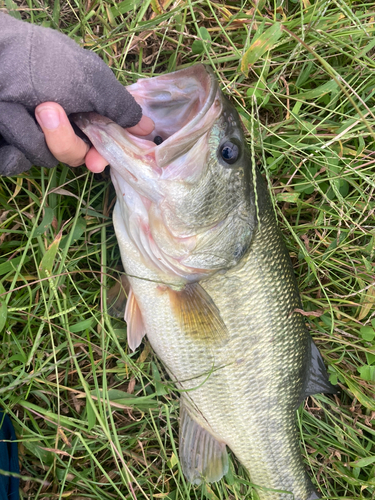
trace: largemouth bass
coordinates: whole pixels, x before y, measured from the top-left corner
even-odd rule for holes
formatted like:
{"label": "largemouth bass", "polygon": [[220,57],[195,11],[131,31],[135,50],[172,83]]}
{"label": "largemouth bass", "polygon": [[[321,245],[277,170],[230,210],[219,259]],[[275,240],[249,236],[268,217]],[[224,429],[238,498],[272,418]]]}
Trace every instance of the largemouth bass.
{"label": "largemouth bass", "polygon": [[148,116],[155,121],[155,131],[149,137],[137,137],[107,119],[94,114],[81,115],[75,120],[100,153],[111,164],[111,177],[118,196],[113,219],[122,259],[130,284],[125,316],[128,326],[128,342],[131,349],[136,349],[145,334],[181,393],[179,456],[185,476],[193,483],[218,481],[228,470],[227,446],[246,468],[261,500],[311,500],[319,497],[307,474],[302,460],[296,423],[296,409],[306,396],[320,392],[333,392],[321,357],[305,327],[299,294],[289,256],[280,233],[266,186],[247,149],[239,115],[222,93],[212,72],[201,64],[170,74],[141,80],[128,88]]}

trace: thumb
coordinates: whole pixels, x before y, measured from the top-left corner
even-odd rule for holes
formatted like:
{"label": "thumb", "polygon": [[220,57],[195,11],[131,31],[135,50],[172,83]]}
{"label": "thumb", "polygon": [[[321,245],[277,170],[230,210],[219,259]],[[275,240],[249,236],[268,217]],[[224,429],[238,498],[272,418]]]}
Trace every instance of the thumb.
{"label": "thumb", "polygon": [[77,136],[74,131],[63,108],[59,104],[52,102],[47,102],[39,105],[35,110],[35,116],[45,136],[45,139],[49,149],[55,158],[62,162],[71,166],[79,166],[85,162],[85,157],[91,147]]}

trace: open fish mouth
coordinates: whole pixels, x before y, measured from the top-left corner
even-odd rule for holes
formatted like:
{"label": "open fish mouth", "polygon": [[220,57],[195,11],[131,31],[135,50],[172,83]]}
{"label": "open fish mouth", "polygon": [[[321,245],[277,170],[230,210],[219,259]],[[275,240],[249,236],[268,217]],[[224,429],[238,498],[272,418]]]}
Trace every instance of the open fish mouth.
{"label": "open fish mouth", "polygon": [[[119,147],[123,158],[124,152],[132,157],[141,157],[151,167],[160,174],[165,166],[190,148],[192,144],[210,128],[215,120],[221,113],[221,102],[218,91],[218,83],[211,69],[203,65],[197,65],[169,74],[140,80],[127,88],[141,107],[144,114],[154,120],[155,128],[152,133],[147,136],[137,136],[120,127],[109,119],[95,113],[78,113],[72,116],[75,122],[90,139],[98,150],[108,160],[112,167],[116,169],[117,159],[120,153]],[[137,174],[132,169],[131,174],[137,178]]]}
{"label": "open fish mouth", "polygon": [[205,115],[211,106],[216,96],[217,88],[217,81],[210,68],[203,65],[198,65],[177,72],[148,79],[142,79],[127,88],[141,107],[144,114],[152,119],[155,124],[155,128],[151,135],[140,139],[154,142],[155,137],[160,137],[163,142],[168,141],[170,137],[186,128],[192,129]]}

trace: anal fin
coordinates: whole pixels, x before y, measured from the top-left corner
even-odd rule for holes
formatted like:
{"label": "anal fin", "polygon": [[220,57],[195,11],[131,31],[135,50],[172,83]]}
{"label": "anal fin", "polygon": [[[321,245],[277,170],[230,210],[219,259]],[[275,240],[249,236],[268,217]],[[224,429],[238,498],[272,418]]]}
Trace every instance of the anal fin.
{"label": "anal fin", "polygon": [[318,349],[312,339],[310,339],[310,348],[308,361],[306,371],[306,377],[303,390],[298,405],[307,397],[319,393],[330,393],[334,394],[337,393],[337,389],[329,382],[327,371],[322,357]]}
{"label": "anal fin", "polygon": [[183,472],[187,480],[194,484],[201,484],[202,481],[213,482],[219,481],[228,471],[228,456],[225,443],[219,441],[208,431],[201,426],[192,416],[181,400],[181,407],[180,412],[181,420],[180,427],[179,454]]}
{"label": "anal fin", "polygon": [[138,304],[133,292],[131,288],[130,288],[126,305],[124,318],[127,324],[127,332],[128,342],[129,348],[133,351],[139,346],[146,332],[143,320],[141,311]]}

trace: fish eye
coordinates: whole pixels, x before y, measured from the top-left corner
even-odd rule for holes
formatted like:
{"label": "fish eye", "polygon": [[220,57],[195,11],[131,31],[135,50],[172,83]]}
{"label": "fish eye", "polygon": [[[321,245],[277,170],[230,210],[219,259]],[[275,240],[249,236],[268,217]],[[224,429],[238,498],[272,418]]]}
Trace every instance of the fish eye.
{"label": "fish eye", "polygon": [[235,163],[237,160],[240,154],[240,149],[238,145],[234,142],[230,140],[224,143],[221,147],[220,152],[222,158],[226,163],[231,165]]}

